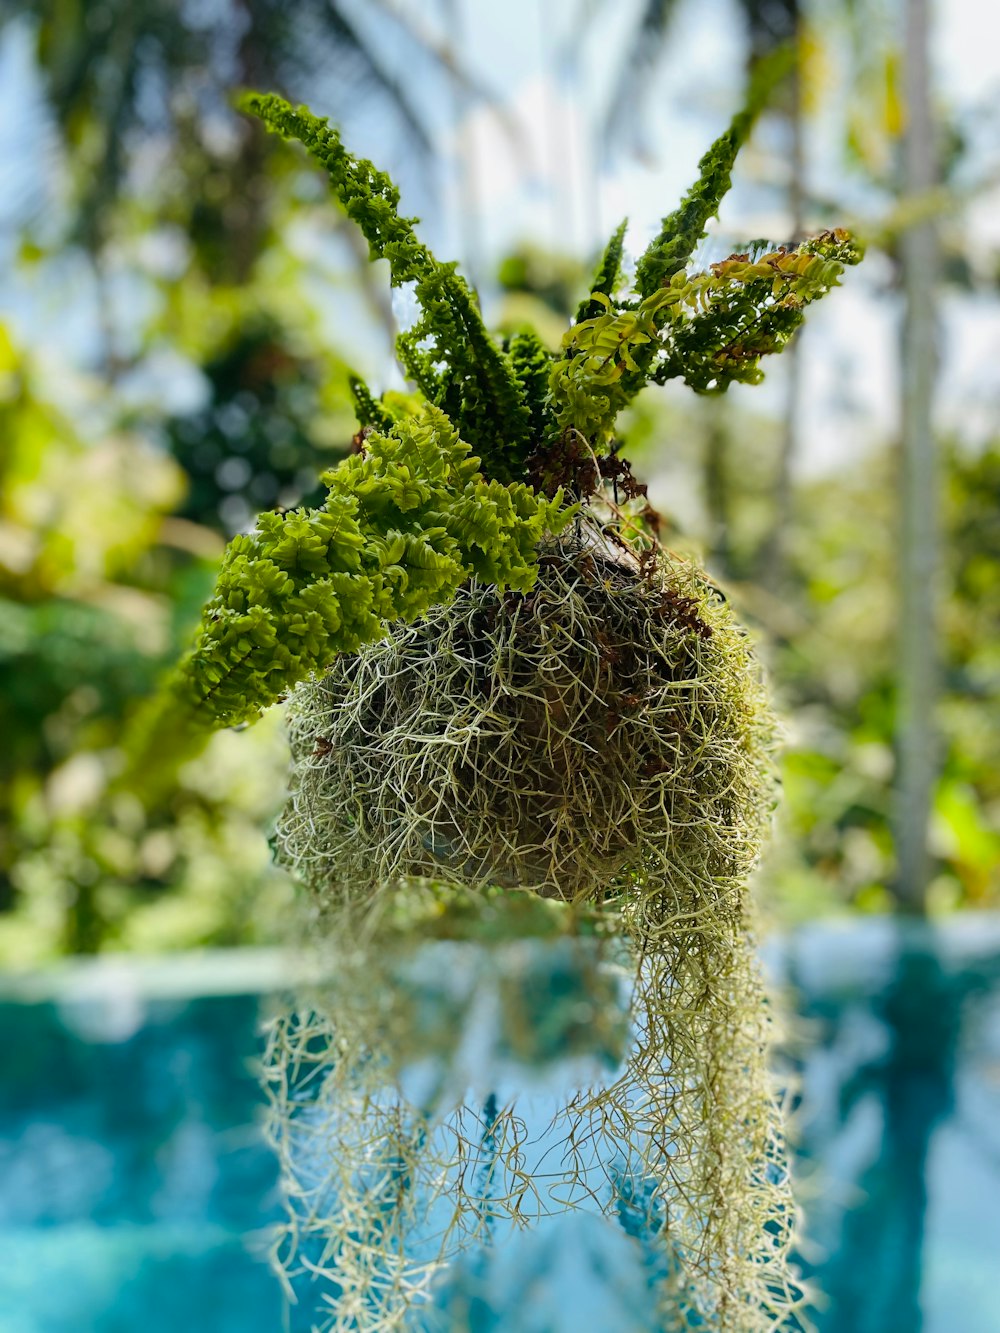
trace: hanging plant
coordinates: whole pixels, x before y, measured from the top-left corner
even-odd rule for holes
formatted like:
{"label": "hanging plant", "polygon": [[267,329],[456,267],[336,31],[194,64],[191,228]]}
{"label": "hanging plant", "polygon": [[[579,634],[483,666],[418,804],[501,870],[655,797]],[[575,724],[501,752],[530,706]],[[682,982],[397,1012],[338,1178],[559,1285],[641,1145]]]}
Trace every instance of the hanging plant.
{"label": "hanging plant", "polygon": [[[292,1212],[279,1257],[327,1282],[328,1329],[431,1326],[458,1255],[487,1242],[499,1218],[518,1225],[567,1208],[591,1208],[656,1254],[657,1327],[750,1330],[784,1326],[804,1297],[788,1267],[793,1212],[766,1056],[769,1015],[757,975],[747,885],[774,805],[773,719],[748,637],[705,572],[660,544],[657,518],[617,446],[615,419],[645,384],[676,378],[705,394],[761,379],[761,358],[784,347],[806,311],[859,256],[848,234],[830,230],[794,248],[735,255],[700,272],[689,267],[758,108],[744,110],[701,161],[699,178],[640,259],[632,291],[621,291],[622,223],[560,348],[553,354],[529,330],[494,342],[462,277],[420,243],[387,175],[348,153],[328,123],[271,96],[249,95],[244,107],[312,154],[396,285],[411,285],[422,314],[396,345],[414,394],[376,397],[358,380],[356,453],[323,478],[329,492],[321,508],[262,514],[255,531],[231,542],[195,645],[173,683],[174,708],[205,726],[242,724],[287,697],[292,747],[291,788],[275,847],[318,904],[315,932],[337,950],[331,980],[307,994],[273,1027],[267,1072]],[[518,1101],[489,1094],[477,1111],[448,1080],[415,1098],[403,1077],[424,1039],[410,1015],[417,987],[405,945],[434,938],[496,946],[510,936],[574,941],[571,993],[603,997],[585,1027],[610,1062],[603,1075],[564,1089],[531,1154]],[[628,974],[628,1042],[615,1048],[607,968]],[[508,1026],[530,994],[499,967],[494,1007]],[[536,1009],[503,1048],[532,1052],[546,1015]],[[556,1049],[577,1030],[552,1007]]]}

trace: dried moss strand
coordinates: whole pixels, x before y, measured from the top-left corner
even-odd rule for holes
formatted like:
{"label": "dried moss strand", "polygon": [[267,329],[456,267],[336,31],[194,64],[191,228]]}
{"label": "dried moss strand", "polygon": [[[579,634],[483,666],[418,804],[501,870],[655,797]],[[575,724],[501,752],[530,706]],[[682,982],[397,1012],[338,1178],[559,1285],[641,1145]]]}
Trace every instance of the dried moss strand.
{"label": "dried moss strand", "polygon": [[393,1057],[382,1012],[372,1012],[372,997],[392,992],[390,955],[345,954],[339,983],[273,1023],[265,1067],[271,1108],[269,1127],[282,1161],[290,1212],[277,1252],[292,1285],[301,1266],[339,1295],[320,1327],[326,1333],[362,1327],[403,1328],[417,1308],[427,1329],[438,1328],[429,1300],[450,1265],[464,1252],[486,1243],[497,1220],[523,1225],[573,1209],[590,1209],[614,1218],[626,1204],[643,1198],[650,1242],[660,1252],[658,1301],[664,1330],[706,1324],[725,1333],[756,1333],[793,1325],[808,1296],[789,1264],[794,1212],[780,1131],[780,1110],[766,1068],[769,1016],[762,1000],[748,922],[711,932],[709,946],[692,949],[689,937],[678,933],[667,948],[635,951],[634,1038],[625,1066],[610,1082],[580,1087],[543,1126],[528,1126],[513,1102],[494,1108],[486,1147],[481,1113],[460,1105],[432,1128],[424,1113],[391,1091]]}
{"label": "dried moss strand", "polygon": [[[475,586],[413,627],[400,626],[384,641],[295,698],[289,715],[294,762],[291,799],[279,833],[283,856],[323,894],[334,884],[383,883],[407,873],[462,873],[572,899],[600,884],[610,893],[624,893],[634,877],[653,873],[669,882],[689,877],[691,893],[724,905],[739,889],[757,854],[768,814],[759,807],[767,769],[761,720],[768,717],[761,684],[751,666],[748,643],[691,566],[674,566],[667,586],[644,585],[618,566],[584,574],[591,556],[583,549],[564,566],[543,556],[540,582],[507,610],[491,589]],[[696,597],[710,638],[663,618],[666,597]]]}

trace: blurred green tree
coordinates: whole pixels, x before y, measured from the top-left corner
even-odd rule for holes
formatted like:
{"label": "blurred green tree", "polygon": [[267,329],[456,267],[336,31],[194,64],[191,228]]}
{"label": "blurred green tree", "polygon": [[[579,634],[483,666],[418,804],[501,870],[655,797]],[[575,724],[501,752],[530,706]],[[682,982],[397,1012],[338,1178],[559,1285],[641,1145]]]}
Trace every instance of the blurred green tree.
{"label": "blurred green tree", "polygon": [[[800,486],[790,544],[792,585],[777,607],[756,603],[774,638],[774,672],[795,720],[785,763],[785,839],[774,869],[787,905],[800,914],[846,902],[873,911],[896,905],[896,867],[890,798],[900,695],[894,650],[897,584],[894,526],[893,453],[886,451],[850,475]],[[1000,743],[1000,523],[996,503],[1000,473],[1000,444],[994,442],[978,455],[953,441],[943,450],[944,500],[941,531],[946,595],[941,628],[940,766],[930,794],[928,902],[931,910],[996,903],[1000,894],[1000,791],[994,758]]]}
{"label": "blurred green tree", "polygon": [[188,476],[187,494],[176,512],[182,517],[229,535],[250,528],[258,512],[275,507],[292,508],[307,500],[315,503],[321,491],[317,475],[332,462],[330,447],[322,438],[318,418],[322,396],[322,382],[317,361],[295,353],[286,332],[267,316],[256,316],[243,326],[236,326],[222,348],[201,367],[211,393],[207,403],[194,411],[171,417],[164,425],[171,453]]}
{"label": "blurred green tree", "polygon": [[164,807],[150,812],[126,791],[111,792],[110,783],[121,765],[120,736],[128,712],[154,688],[165,663],[174,658],[211,581],[221,542],[209,530],[169,517],[185,488],[178,464],[134,434],[105,432],[86,409],[103,405],[100,387],[81,377],[74,386],[79,408],[74,417],[53,404],[45,377],[0,328],[0,683],[0,720],[5,742],[0,759],[0,959],[22,963],[64,951],[91,951],[108,945],[147,947],[230,942],[253,937],[245,904],[255,898],[261,922],[286,891],[283,879],[271,868],[263,832],[281,785],[285,750],[279,733],[266,727],[236,756],[220,736],[195,770],[182,772]]}

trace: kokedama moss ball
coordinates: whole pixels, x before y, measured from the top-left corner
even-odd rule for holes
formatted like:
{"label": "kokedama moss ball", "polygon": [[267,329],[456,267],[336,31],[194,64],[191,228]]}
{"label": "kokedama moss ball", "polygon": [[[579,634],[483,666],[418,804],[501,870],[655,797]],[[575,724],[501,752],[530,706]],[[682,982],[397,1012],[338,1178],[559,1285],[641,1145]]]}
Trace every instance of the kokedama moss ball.
{"label": "kokedama moss ball", "polygon": [[[398,361],[416,394],[375,396],[356,379],[357,449],[325,477],[329,494],[319,507],[268,514],[230,545],[198,636],[163,704],[143,721],[134,769],[156,785],[203,728],[249,721],[291,689],[292,791],[278,830],[277,853],[313,890],[321,911],[309,917],[315,981],[273,1029],[265,1069],[291,1217],[276,1259],[287,1275],[323,1280],[324,1330],[431,1328],[448,1267],[464,1252],[489,1249],[504,1218],[515,1225],[591,1207],[634,1237],[663,1332],[701,1327],[732,1333],[798,1326],[805,1293],[790,1263],[794,1210],[766,1050],[771,1016],[758,978],[746,878],[756,859],[773,804],[772,717],[748,640],[722,596],[694,563],[646,550],[644,490],[618,452],[617,417],[648,383],[680,379],[699,391],[759,380],[761,358],[777,351],[860,251],[844,231],[826,232],[795,247],[735,254],[697,273],[690,264],[731,180],[732,167],[777,71],[762,61],[746,105],[700,161],[699,177],[638,261],[629,293],[621,291],[625,224],[614,235],[557,351],[529,330],[494,340],[464,279],[422,244],[389,176],[349,153],[329,123],[270,95],[250,94],[243,105],[314,155],[396,287],[411,289],[421,313],[397,340]],[[627,1028],[604,1076],[555,1096],[551,1123],[531,1131],[495,1060],[482,1107],[465,1098],[466,1078],[427,1079],[430,1063],[471,1046],[487,1010],[502,1010],[506,1045],[520,1027],[567,1054],[572,1031],[549,1026],[561,1010],[592,1034],[630,979]],[[413,980],[444,953],[411,948],[435,936],[487,949],[532,935],[565,936],[566,957],[587,956],[600,981],[569,994],[552,978],[525,1003],[508,985],[466,1006],[450,984],[439,995],[451,1018],[429,1052],[413,1049],[427,995]],[[419,1053],[417,1096],[399,1075]]]}
{"label": "kokedama moss ball", "polygon": [[563,899],[624,901],[655,925],[692,923],[705,911],[739,914],[739,889],[757,856],[772,803],[772,718],[750,643],[719,592],[693,562],[669,555],[641,562],[608,546],[585,525],[541,550],[537,582],[528,594],[511,594],[470,582],[448,603],[354,655],[341,657],[322,680],[297,687],[290,708],[292,791],[278,830],[279,855],[326,901],[362,896],[401,876],[446,877],[450,882],[522,888]]}

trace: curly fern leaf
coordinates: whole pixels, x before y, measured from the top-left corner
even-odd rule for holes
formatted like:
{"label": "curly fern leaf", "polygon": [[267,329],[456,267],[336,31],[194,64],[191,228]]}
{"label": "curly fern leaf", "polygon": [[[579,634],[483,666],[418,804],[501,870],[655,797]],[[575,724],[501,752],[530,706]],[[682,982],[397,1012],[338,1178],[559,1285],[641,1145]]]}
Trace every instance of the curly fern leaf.
{"label": "curly fern leaf", "polygon": [[442,412],[428,405],[419,417],[408,417],[366,437],[363,453],[351,456],[323,478],[330,490],[323,508],[261,515],[255,532],[235,538],[227,550],[214,595],[205,608],[197,644],[182,666],[176,690],[209,725],[230,725],[253,719],[306,676],[329,665],[335,655],[381,637],[391,621],[415,619],[434,605],[448,600],[472,574],[501,587],[527,591],[535,578],[534,550],[545,531],[559,531],[572,516],[559,495],[548,501],[522,484],[507,485],[483,477],[477,459]]}
{"label": "curly fern leaf", "polygon": [[861,250],[847,233],[839,229],[823,233],[794,249],[778,249],[751,260],[749,253],[735,254],[704,272],[690,276],[679,289],[681,299],[670,307],[671,322],[662,341],[662,358],[652,377],[659,383],[677,377],[699,392],[721,392],[732,382],[757,383],[762,378],[761,357],[781,351],[803,320],[807,306],[837,285],[845,266],[859,263]]}
{"label": "curly fern leaf", "polygon": [[686,266],[705,234],[708,221],[717,214],[722,200],[731,185],[731,173],[738,153],[753,123],[747,113],[740,112],[722,136],[717,139],[699,162],[699,177],[676,210],[663,218],[660,231],[640,259],[636,271],[636,288],[642,297],[649,297]]}
{"label": "curly fern leaf", "polygon": [[609,446],[617,417],[635,394],[635,381],[680,379],[699,392],[720,392],[733,382],[757,383],[762,378],[761,357],[781,351],[803,319],[806,307],[837,285],[845,266],[859,263],[861,251],[849,234],[839,229],[823,233],[792,250],[780,249],[751,260],[748,254],[737,254],[693,276],[681,271],[633,309],[619,309],[602,296],[603,314],[571,327],[563,341],[568,354],[553,364],[550,374],[550,394],[556,432],[577,431],[598,454]]}
{"label": "curly fern leaf", "polygon": [[531,420],[532,434],[535,439],[542,439],[546,429],[548,409],[547,403],[549,374],[553,358],[551,353],[537,334],[530,330],[522,330],[511,337],[508,349],[508,355],[515,374],[521,387]]}
{"label": "curly fern leaf", "polygon": [[[531,450],[530,415],[509,360],[489,334],[468,285],[457,273],[454,264],[440,264],[415,234],[414,220],[399,213],[399,192],[387,174],[347,152],[336,130],[304,108],[296,110],[278,96],[252,93],[243,97],[241,105],[286,139],[297,139],[326,170],[336,195],[368,241],[371,257],[388,259],[393,286],[412,282],[423,313],[416,327],[400,338],[400,359],[410,377],[427,398],[448,413],[462,435],[476,450],[488,475],[506,481],[523,477],[523,460]],[[439,376],[432,367],[442,364],[447,369]]]}
{"label": "curly fern leaf", "polygon": [[644,353],[658,353],[660,335],[656,318],[667,305],[681,300],[680,292],[671,287],[659,290],[633,309],[618,309],[605,295],[595,292],[592,298],[604,307],[602,314],[573,326],[565,335],[563,356],[552,364],[550,375],[550,399],[553,433],[557,438],[568,430],[579,433],[599,454],[609,446],[616,418],[636,392],[627,376],[644,374],[636,358]]}
{"label": "curly fern leaf", "polygon": [[348,385],[355,407],[355,411],[359,424],[363,428],[373,428],[385,431],[391,428],[394,419],[382,403],[375,399],[365,382],[358,376],[350,375]]}

